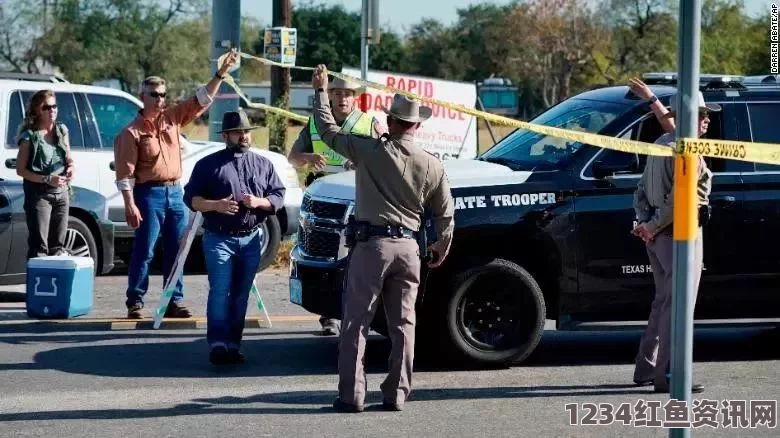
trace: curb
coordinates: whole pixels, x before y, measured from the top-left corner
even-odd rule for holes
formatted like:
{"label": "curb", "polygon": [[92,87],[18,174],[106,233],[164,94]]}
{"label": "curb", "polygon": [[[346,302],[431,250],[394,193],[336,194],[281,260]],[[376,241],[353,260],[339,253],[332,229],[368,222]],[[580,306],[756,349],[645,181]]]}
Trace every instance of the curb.
{"label": "curb", "polygon": [[[9,331],[17,331],[21,328],[36,330],[56,331],[60,330],[71,331],[106,331],[129,330],[154,330],[153,325],[154,321],[151,317],[138,320],[99,318],[84,318],[82,319],[62,319],[40,320],[25,319],[0,321],[0,332]],[[271,324],[263,317],[250,317],[245,319],[245,329],[252,328],[272,328],[273,323],[288,323],[318,321],[320,316],[312,315],[280,315],[271,318]],[[207,328],[207,319],[203,316],[184,319],[168,319],[164,318],[158,330],[194,330]]]}

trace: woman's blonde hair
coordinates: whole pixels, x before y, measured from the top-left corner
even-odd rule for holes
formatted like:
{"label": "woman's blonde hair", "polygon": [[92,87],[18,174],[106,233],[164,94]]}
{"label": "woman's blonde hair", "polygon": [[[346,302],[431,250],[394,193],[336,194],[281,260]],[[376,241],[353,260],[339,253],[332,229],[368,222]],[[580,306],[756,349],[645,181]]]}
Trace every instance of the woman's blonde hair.
{"label": "woman's blonde hair", "polygon": [[22,125],[20,127],[19,132],[22,132],[27,129],[35,130],[38,126],[40,119],[41,108],[48,97],[54,97],[55,95],[53,91],[48,89],[40,90],[32,95],[28,103]]}

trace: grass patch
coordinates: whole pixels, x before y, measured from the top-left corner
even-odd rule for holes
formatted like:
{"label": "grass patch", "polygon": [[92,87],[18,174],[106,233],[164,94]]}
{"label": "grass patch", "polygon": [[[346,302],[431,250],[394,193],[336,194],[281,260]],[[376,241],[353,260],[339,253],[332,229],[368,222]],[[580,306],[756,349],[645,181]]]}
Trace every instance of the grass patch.
{"label": "grass patch", "polygon": [[290,253],[294,246],[297,239],[292,238],[289,240],[280,242],[280,247],[276,257],[274,261],[270,266],[271,269],[286,269],[289,267],[290,259]]}

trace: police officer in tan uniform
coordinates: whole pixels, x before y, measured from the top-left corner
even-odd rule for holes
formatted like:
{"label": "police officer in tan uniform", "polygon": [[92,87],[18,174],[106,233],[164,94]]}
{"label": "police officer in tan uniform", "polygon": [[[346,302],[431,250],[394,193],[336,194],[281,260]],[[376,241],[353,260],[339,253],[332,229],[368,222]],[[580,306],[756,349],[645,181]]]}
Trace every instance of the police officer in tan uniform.
{"label": "police officer in tan uniform", "polygon": [[[305,186],[309,185],[318,178],[325,175],[346,171],[354,168],[353,163],[327,145],[322,139],[313,118],[310,117],[305,127],[301,131],[292,148],[288,158],[295,167],[311,166],[314,170],[307,175]],[[341,127],[341,132],[377,138],[385,131],[380,123],[373,117],[355,108],[355,97],[365,89],[359,85],[336,78],[328,89],[328,96],[332,106],[332,113],[337,125]],[[338,319],[323,315],[320,319],[323,335],[332,336],[339,334],[339,323]]]}
{"label": "police officer in tan uniform", "polygon": [[[646,329],[643,334],[635,361],[634,382],[639,386],[654,385],[654,392],[669,392],[669,380],[667,376],[671,350],[671,312],[673,280],[673,197],[674,157],[648,156],[644,170],[635,192],[633,205],[638,223],[632,233],[645,241],[655,283],[655,295]],[[701,227],[709,220],[709,196],[711,191],[712,175],[703,157],[698,156],[698,179],[697,192],[699,208],[699,228],[695,243],[694,260],[695,281],[693,293],[697,294],[703,262],[703,240]],[[698,133],[699,138],[707,132],[710,111],[721,111],[720,105],[706,103],[700,91],[698,97],[699,114]],[[675,147],[675,137],[673,133],[665,133],[654,143]],[[659,117],[670,119],[676,115],[677,98],[672,97],[671,111]],[[703,386],[695,383],[691,389],[693,393],[703,392]]]}
{"label": "police officer in tan uniform", "polygon": [[438,239],[426,249],[433,255],[428,265],[433,268],[440,266],[447,255],[452,241],[454,225],[454,205],[446,175],[440,162],[416,144],[414,134],[420,123],[431,117],[431,109],[403,96],[396,95],[387,116],[389,132],[378,139],[341,132],[330,111],[327,95],[328,75],[324,65],[319,65],[313,75],[312,84],[315,89],[314,118],[322,139],[337,152],[353,162],[356,167],[356,203],[354,244],[349,262],[339,354],[339,395],[333,407],[342,412],[363,412],[366,387],[366,379],[363,363],[367,334],[381,294],[392,345],[389,363],[389,374],[381,386],[384,410],[402,410],[411,388],[415,333],[415,303],[420,280],[421,258],[417,235],[420,230],[424,208],[430,208]]}

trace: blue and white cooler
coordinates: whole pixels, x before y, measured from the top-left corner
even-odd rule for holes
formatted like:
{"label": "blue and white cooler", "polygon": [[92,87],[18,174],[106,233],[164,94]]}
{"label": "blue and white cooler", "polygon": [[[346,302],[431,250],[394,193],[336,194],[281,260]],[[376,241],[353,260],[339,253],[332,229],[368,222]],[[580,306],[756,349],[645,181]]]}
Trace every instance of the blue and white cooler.
{"label": "blue and white cooler", "polygon": [[30,258],[27,263],[26,304],[27,313],[30,317],[41,318],[72,318],[88,314],[91,310],[93,303],[94,275],[94,266],[93,259],[89,257],[60,256]]}

